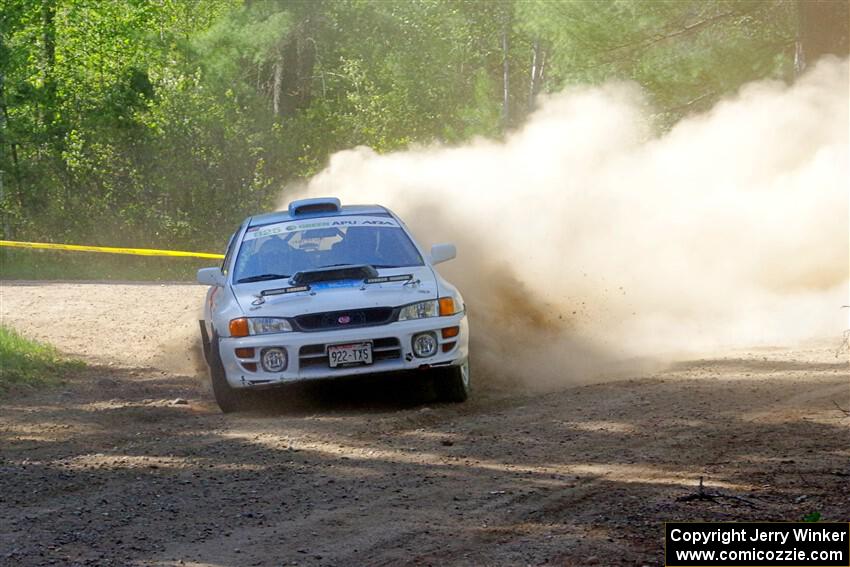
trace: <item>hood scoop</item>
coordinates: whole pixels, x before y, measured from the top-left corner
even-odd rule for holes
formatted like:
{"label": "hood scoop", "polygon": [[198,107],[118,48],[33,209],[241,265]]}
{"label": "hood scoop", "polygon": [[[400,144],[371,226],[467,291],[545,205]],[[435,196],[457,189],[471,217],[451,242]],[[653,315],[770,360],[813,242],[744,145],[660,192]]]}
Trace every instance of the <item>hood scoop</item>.
{"label": "hood scoop", "polygon": [[378,277],[378,272],[373,266],[364,264],[362,265],[355,265],[333,266],[307,271],[298,272],[291,277],[290,282],[293,286],[304,286],[320,282],[344,280],[366,280]]}

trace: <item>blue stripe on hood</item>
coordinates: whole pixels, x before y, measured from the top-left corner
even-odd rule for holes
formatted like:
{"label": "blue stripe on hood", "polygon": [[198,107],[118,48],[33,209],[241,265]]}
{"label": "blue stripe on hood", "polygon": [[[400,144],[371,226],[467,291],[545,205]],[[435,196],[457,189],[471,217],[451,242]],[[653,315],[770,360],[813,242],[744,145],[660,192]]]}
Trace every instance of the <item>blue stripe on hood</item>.
{"label": "blue stripe on hood", "polygon": [[335,280],[315,282],[310,284],[311,290],[334,289],[338,288],[357,287],[363,285],[363,279],[349,279],[347,280]]}

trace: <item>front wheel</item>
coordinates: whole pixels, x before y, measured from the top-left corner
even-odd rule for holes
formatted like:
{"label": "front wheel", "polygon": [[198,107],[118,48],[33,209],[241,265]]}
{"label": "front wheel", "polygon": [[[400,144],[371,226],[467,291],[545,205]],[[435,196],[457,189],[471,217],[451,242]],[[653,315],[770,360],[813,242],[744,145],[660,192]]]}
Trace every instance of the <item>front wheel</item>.
{"label": "front wheel", "polygon": [[435,386],[439,399],[446,402],[459,403],[466,401],[469,395],[470,385],[470,374],[468,361],[464,361],[460,366],[452,366],[441,370],[436,378]]}

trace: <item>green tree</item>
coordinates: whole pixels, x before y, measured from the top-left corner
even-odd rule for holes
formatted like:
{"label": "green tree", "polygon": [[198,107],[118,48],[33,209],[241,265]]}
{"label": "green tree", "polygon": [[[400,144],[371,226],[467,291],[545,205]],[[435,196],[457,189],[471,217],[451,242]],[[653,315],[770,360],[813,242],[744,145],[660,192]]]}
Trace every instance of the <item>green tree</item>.
{"label": "green tree", "polygon": [[[0,208],[16,238],[135,245],[221,247],[229,228],[246,215],[273,205],[283,184],[317,173],[333,151],[364,144],[382,152],[428,143],[460,143],[475,136],[498,137],[520,125],[534,108],[539,93],[558,91],[567,86],[617,79],[635,80],[645,88],[658,112],[658,127],[668,127],[687,114],[703,110],[750,80],[768,77],[793,79],[795,52],[818,53],[809,24],[847,7],[846,1],[811,5],[790,0],[489,0],[158,0],[7,0],[0,16],[0,167],[4,188]],[[828,52],[846,52],[846,28],[836,24]]]}

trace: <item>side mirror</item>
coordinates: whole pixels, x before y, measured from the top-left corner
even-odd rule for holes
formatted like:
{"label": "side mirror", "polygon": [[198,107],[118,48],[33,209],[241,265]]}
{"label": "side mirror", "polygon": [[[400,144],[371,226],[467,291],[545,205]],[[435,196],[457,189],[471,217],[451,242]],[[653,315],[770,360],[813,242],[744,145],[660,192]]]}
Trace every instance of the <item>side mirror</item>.
{"label": "side mirror", "polygon": [[225,282],[225,278],[219,267],[211,267],[209,268],[199,269],[197,273],[197,282],[204,285],[211,286],[223,286]]}
{"label": "side mirror", "polygon": [[431,250],[430,259],[432,264],[436,264],[450,260],[455,258],[457,254],[456,247],[454,244],[450,244],[437,244],[432,246]]}

